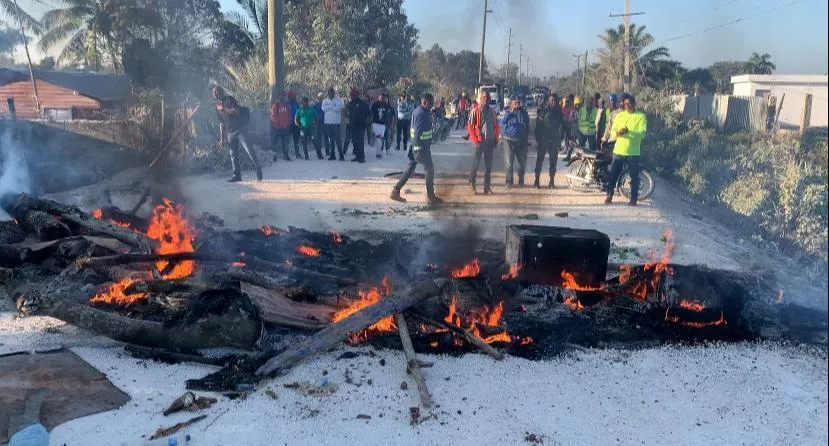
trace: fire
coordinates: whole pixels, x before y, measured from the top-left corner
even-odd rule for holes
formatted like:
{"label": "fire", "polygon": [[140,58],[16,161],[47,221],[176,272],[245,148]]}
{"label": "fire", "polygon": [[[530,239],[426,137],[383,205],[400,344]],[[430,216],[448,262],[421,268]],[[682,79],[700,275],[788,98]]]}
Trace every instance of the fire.
{"label": "fire", "polygon": [[[194,251],[193,243],[195,231],[190,225],[184,216],[184,208],[180,205],[174,205],[171,200],[165,198],[163,204],[154,207],[147,231],[148,237],[159,242],[159,246],[155,253],[164,254]],[[170,273],[164,275],[164,279],[176,279],[189,277],[195,270],[195,261],[182,261],[177,264]],[[160,272],[166,268],[168,262],[158,261],[155,266]]]}
{"label": "fire", "polygon": [[484,337],[476,325],[498,326],[503,313],[503,302],[499,302],[496,306],[491,309],[485,304],[481,310],[474,312],[468,320],[464,321],[457,312],[457,302],[454,295],[449,305],[447,316],[444,317],[444,322],[469,331],[473,334],[482,338],[486,343],[501,342],[513,342],[512,338],[507,332],[503,332]]}
{"label": "fire", "polygon": [[[103,214],[102,209],[96,208],[91,211],[91,215],[96,219],[101,220],[103,219]],[[130,223],[118,221],[113,219],[109,219],[109,222],[118,226],[129,228],[131,227]]]}
{"label": "fire", "polygon": [[94,218],[99,220],[102,219],[103,215],[102,211],[100,208],[96,208],[91,211],[91,214]]}
{"label": "fire", "polygon": [[265,225],[260,228],[260,229],[266,236],[279,235],[284,233],[284,231],[278,228],[274,227],[270,225]]}
{"label": "fire", "polygon": [[111,284],[105,291],[97,293],[90,299],[90,303],[95,304],[106,304],[127,305],[143,299],[148,296],[144,293],[132,295],[127,295],[125,292],[126,288],[138,280],[131,278],[126,278]]}
{"label": "fire", "polygon": [[316,248],[306,245],[302,244],[304,245],[299,245],[297,248],[297,252],[306,256],[313,257],[321,256],[320,255],[320,249]]}
{"label": "fire", "polygon": [[697,312],[701,312],[706,308],[705,305],[695,302],[683,299],[679,301],[679,307],[692,311]]}
{"label": "fire", "polygon": [[562,282],[562,288],[575,291],[598,291],[602,289],[601,287],[597,287],[585,286],[581,285],[576,281],[575,276],[571,273],[564,270],[561,272]]}
{"label": "fire", "polygon": [[519,341],[519,345],[528,345],[533,343],[533,339],[531,337],[527,336],[522,338]]}
{"label": "fire", "polygon": [[[392,286],[388,277],[384,277],[380,288],[373,287],[365,291],[358,292],[360,298],[347,307],[334,313],[331,318],[331,322],[336,323],[365,308],[379,302],[382,298],[391,294]],[[397,329],[393,316],[387,316],[370,326],[365,330],[358,333],[354,333],[349,336],[349,342],[356,343],[361,341],[367,339],[369,332],[389,332]]]}
{"label": "fire", "polygon": [[246,266],[246,263],[244,262],[237,261],[231,263],[231,266],[236,267],[242,268]]}
{"label": "fire", "polygon": [[567,296],[564,300],[564,304],[568,306],[571,311],[580,311],[584,309],[584,307],[579,300],[577,296],[573,295]]}
{"label": "fire", "polygon": [[[661,273],[664,272],[669,275],[674,274],[669,265],[676,245],[673,239],[672,229],[666,228],[663,232],[661,237],[664,244],[661,255],[657,255],[653,250],[650,254],[651,260],[643,266],[643,271],[649,274],[650,280],[635,284],[631,292],[632,296],[640,299],[645,300],[650,292],[658,288],[661,277]],[[623,264],[620,268],[622,272],[619,277],[619,283],[624,284],[631,280],[632,274],[632,266]]]}
{"label": "fire", "polygon": [[477,258],[472,260],[469,264],[464,265],[462,268],[456,269],[451,271],[451,277],[455,278],[459,278],[474,277],[478,276],[481,271],[479,261]]}
{"label": "fire", "polygon": [[343,242],[343,239],[341,235],[336,232],[332,232],[332,239],[335,244],[339,244]]}
{"label": "fire", "polygon": [[516,278],[521,268],[521,264],[511,264],[508,272],[504,274],[501,276],[501,280],[508,280]]}
{"label": "fire", "polygon": [[701,322],[697,322],[681,321],[678,316],[669,316],[666,309],[665,321],[673,323],[677,323],[683,326],[693,328],[700,328],[720,326],[728,325],[724,317],[724,314],[721,310],[719,319],[715,321]]}

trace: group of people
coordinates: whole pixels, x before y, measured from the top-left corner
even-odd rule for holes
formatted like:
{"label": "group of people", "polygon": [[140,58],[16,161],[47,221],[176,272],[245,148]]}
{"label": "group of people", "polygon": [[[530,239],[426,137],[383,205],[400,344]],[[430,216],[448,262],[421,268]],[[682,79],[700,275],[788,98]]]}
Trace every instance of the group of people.
{"label": "group of people", "polygon": [[[434,192],[434,166],[430,150],[434,134],[446,117],[446,102],[442,97],[436,105],[432,94],[423,94],[417,105],[410,96],[401,95],[395,107],[390,106],[387,95],[381,94],[373,103],[368,95],[361,97],[357,89],[350,90],[350,99],[346,104],[331,87],[324,96],[321,92],[313,105],[304,96],[299,102],[291,91],[281,93],[271,105],[271,132],[270,145],[274,159],[291,160],[289,147],[293,141],[295,158],[309,159],[309,144],[316,152],[317,158],[344,161],[349,146],[353,145],[353,162],[365,163],[365,142],[375,146],[377,159],[391,152],[391,136],[396,136],[396,150],[408,150],[409,165],[390,195],[393,200],[405,201],[399,193],[419,163],[426,169],[427,199],[432,204],[443,202]],[[598,93],[585,104],[580,97],[571,95],[562,99],[553,92],[538,105],[534,128],[537,151],[533,186],[538,188],[545,158],[549,158],[549,188],[554,188],[559,149],[567,148],[565,161],[569,161],[576,146],[600,152],[599,168],[609,168],[607,185],[615,185],[625,166],[629,169],[632,184],[631,205],[636,205],[639,185],[639,160],[641,143],[647,129],[647,118],[636,107],[635,99],[631,94],[609,95],[605,102]],[[505,158],[505,187],[523,186],[529,149],[530,117],[520,100],[515,98],[500,119],[490,104],[489,92],[481,91],[477,101],[470,100],[464,91],[452,102],[458,115],[456,128],[466,122],[467,138],[473,145],[473,155],[468,179],[472,193],[477,194],[480,163],[484,161],[482,194],[492,194],[491,176],[495,148],[500,144]],[[249,120],[249,111],[217,85],[213,91],[220,123],[220,145],[229,144],[233,171],[231,182],[242,181],[237,158],[240,145],[253,163],[258,181],[262,179],[262,172],[243,131]],[[612,202],[615,187],[607,186],[606,204]],[[340,134],[345,119],[345,136]]]}

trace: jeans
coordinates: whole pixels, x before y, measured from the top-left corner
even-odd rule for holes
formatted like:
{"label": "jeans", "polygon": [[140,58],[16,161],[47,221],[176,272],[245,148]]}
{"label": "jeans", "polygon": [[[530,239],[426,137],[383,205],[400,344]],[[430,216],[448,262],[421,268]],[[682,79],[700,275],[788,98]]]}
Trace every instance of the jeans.
{"label": "jeans", "polygon": [[459,129],[466,126],[468,117],[468,111],[464,110],[460,110],[462,111],[458,111],[458,115],[455,128]]}
{"label": "jeans", "polygon": [[300,158],[300,128],[295,125],[290,125],[290,134],[293,141],[296,156]]}
{"label": "jeans", "polygon": [[367,130],[365,126],[352,126],[351,136],[352,142],[354,146],[354,155],[357,160],[361,161],[365,161],[365,137]]}
{"label": "jeans", "polygon": [[329,157],[329,159],[335,159],[338,152],[341,158],[343,158],[344,154],[341,138],[340,140],[340,124],[324,124],[324,129],[326,144],[326,153]]}
{"label": "jeans", "polygon": [[608,199],[612,199],[616,187],[625,165],[627,165],[629,174],[631,178],[631,192],[630,203],[636,203],[638,199],[640,180],[639,176],[640,170],[640,156],[627,156],[614,154],[611,165],[606,195]]}
{"label": "jeans", "polygon": [[597,141],[595,135],[581,135],[578,142],[580,146],[584,147],[590,150],[595,151],[597,150]]}
{"label": "jeans", "polygon": [[485,165],[484,188],[489,189],[491,185],[491,178],[493,155],[494,149],[496,145],[496,141],[492,140],[482,142],[474,146],[474,156],[471,167],[469,180],[472,185],[476,185],[477,174],[482,156],[484,159]]}
{"label": "jeans", "polygon": [[404,150],[408,147],[408,143],[410,130],[411,120],[407,120],[399,119],[396,125],[396,150],[401,150],[401,142],[402,140]]}
{"label": "jeans", "polygon": [[535,170],[535,175],[537,179],[540,176],[545,158],[549,154],[549,174],[552,180],[556,172],[558,157],[558,152],[561,145],[561,137],[557,135],[543,135],[538,142],[538,149]]}
{"label": "jeans", "polygon": [[350,124],[346,124],[345,127],[345,134],[343,148],[343,153],[344,155],[348,153],[348,149],[351,144],[352,140],[352,128]]}
{"label": "jeans", "polygon": [[[308,149],[309,143],[314,147],[314,137],[313,137],[315,130],[313,127],[305,129],[301,128],[300,131],[300,136],[302,143],[302,147],[305,159],[309,159],[308,153]],[[315,147],[316,149],[317,157],[321,159],[322,155],[321,151],[319,147]]]}
{"label": "jeans", "polygon": [[435,197],[434,186],[434,168],[430,148],[426,147],[422,147],[420,151],[414,152],[413,149],[409,149],[408,158],[409,156],[409,162],[406,169],[397,183],[394,188],[398,192],[402,189],[414,172],[418,163],[424,165],[425,175],[426,191],[429,198]]}
{"label": "jeans", "polygon": [[325,137],[322,123],[318,122],[314,124],[313,133],[314,146],[318,154],[320,153],[322,146],[326,145],[326,152],[327,148],[325,141]]}
{"label": "jeans", "polygon": [[32,424],[16,433],[10,438],[8,445],[11,446],[49,446],[49,435],[45,428],[41,423],[35,423],[37,424]]}
{"label": "jeans", "polygon": [[502,145],[505,159],[506,177],[506,185],[514,185],[513,171],[514,169],[514,162],[518,160],[518,167],[517,171],[518,177],[518,185],[523,185],[527,158],[527,146],[523,141],[511,140],[504,138],[501,143]]}
{"label": "jeans", "polygon": [[234,176],[240,176],[241,172],[238,160],[237,161],[239,145],[241,145],[257,172],[260,168],[260,167],[253,152],[248,143],[243,129],[228,132],[227,138],[230,151],[231,163]]}
{"label": "jeans", "polygon": [[290,133],[289,129],[278,129],[271,126],[270,141],[270,150],[276,154],[278,149],[281,145],[282,154],[285,159],[289,159],[289,149]]}

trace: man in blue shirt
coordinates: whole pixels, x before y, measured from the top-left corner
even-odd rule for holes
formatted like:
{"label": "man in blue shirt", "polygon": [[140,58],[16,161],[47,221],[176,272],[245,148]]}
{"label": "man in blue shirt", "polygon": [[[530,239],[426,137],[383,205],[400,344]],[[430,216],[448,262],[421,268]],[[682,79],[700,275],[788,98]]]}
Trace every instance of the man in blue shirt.
{"label": "man in blue shirt", "polygon": [[433,132],[431,110],[434,100],[430,93],[425,93],[421,99],[420,106],[413,112],[410,133],[412,145],[409,151],[409,164],[392,191],[391,199],[400,202],[406,202],[405,198],[401,197],[400,192],[414,172],[418,163],[423,164],[425,171],[425,179],[428,203],[433,206],[444,202],[436,196],[434,190],[434,167],[430,149]]}
{"label": "man in blue shirt", "polygon": [[518,162],[518,185],[523,187],[526,166],[527,152],[527,143],[529,123],[529,116],[527,112],[521,105],[520,99],[513,99],[511,106],[511,110],[506,111],[501,121],[502,132],[501,135],[501,142],[505,158],[506,174],[506,185],[508,189],[514,186],[513,169],[516,158]]}

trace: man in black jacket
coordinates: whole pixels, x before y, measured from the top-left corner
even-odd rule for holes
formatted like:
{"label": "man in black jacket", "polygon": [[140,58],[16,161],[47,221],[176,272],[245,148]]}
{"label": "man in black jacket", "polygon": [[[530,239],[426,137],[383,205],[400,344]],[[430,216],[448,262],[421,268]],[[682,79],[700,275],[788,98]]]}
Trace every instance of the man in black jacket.
{"label": "man in black jacket", "polygon": [[366,141],[365,137],[371,117],[371,111],[367,103],[360,98],[358,89],[351,89],[351,99],[346,108],[346,111],[351,129],[351,138],[354,145],[354,157],[351,162],[365,163],[365,155],[364,150]]}
{"label": "man in black jacket", "polygon": [[249,110],[245,107],[239,105],[234,97],[226,93],[222,87],[215,85],[212,89],[212,94],[216,102],[215,106],[219,120],[219,146],[224,147],[226,141],[229,145],[233,177],[227,182],[237,182],[242,181],[240,167],[238,161],[238,145],[242,146],[252,163],[256,171],[257,180],[261,181],[263,177],[262,171],[251,148],[248,143],[245,135],[249,119]]}
{"label": "man in black jacket", "polygon": [[409,153],[410,160],[406,169],[392,191],[391,199],[400,202],[406,202],[405,198],[401,197],[400,192],[414,172],[418,163],[423,164],[425,171],[425,176],[428,204],[433,205],[443,203],[443,200],[436,196],[434,190],[434,167],[430,149],[433,134],[431,110],[433,103],[433,97],[429,92],[422,96],[420,106],[413,111],[410,133],[412,143]]}
{"label": "man in black jacket", "polygon": [[540,176],[544,161],[545,156],[549,155],[549,172],[550,178],[548,188],[555,188],[554,180],[558,158],[558,151],[561,144],[562,136],[564,129],[564,120],[558,96],[555,93],[548,97],[546,102],[539,107],[537,111],[536,130],[536,136],[538,149],[536,162],[535,173],[534,187],[540,188]]}

